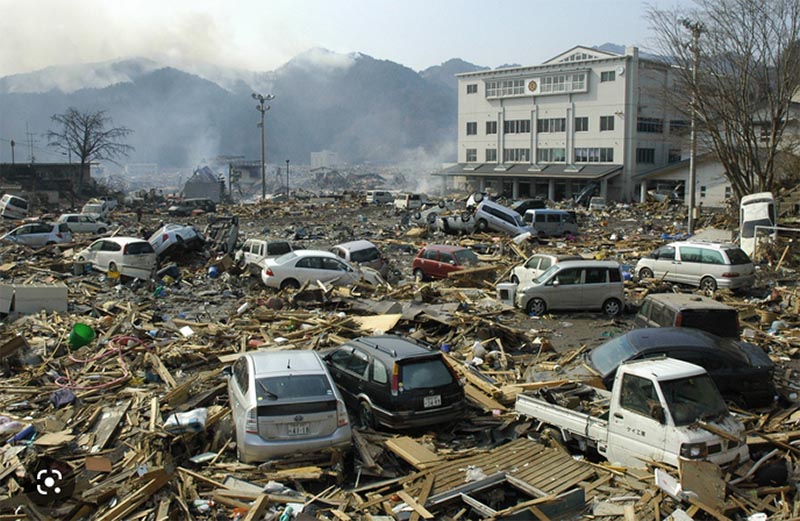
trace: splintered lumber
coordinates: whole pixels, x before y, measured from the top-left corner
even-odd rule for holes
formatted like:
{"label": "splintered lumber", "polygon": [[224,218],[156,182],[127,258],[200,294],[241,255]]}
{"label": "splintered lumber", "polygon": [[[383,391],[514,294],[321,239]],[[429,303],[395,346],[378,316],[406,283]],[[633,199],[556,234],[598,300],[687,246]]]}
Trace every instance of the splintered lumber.
{"label": "splintered lumber", "polygon": [[[422,488],[417,497],[418,503],[424,507],[425,504],[432,490],[435,478],[433,474],[429,474],[423,484]],[[420,517],[420,513],[415,510],[411,516],[410,521],[418,521]]]}
{"label": "splintered lumber", "polygon": [[95,440],[93,448],[97,450],[102,450],[105,448],[116,429],[119,423],[126,413],[133,400],[128,400],[118,405],[109,407],[104,407],[101,418],[95,430]]}
{"label": "splintered lumber", "polygon": [[262,519],[266,510],[269,505],[269,499],[268,495],[261,495],[250,508],[247,514],[244,519],[244,521],[253,521]]}
{"label": "splintered lumber", "polygon": [[475,274],[484,273],[494,271],[498,269],[499,267],[495,265],[488,266],[483,266],[479,267],[460,270],[452,271],[448,273],[448,278],[461,278]]}
{"label": "splintered lumber", "polygon": [[423,470],[431,465],[440,462],[440,457],[408,436],[392,438],[385,441],[386,447],[419,470]]}
{"label": "splintered lumber", "polygon": [[97,518],[97,521],[112,521],[125,518],[135,510],[140,505],[150,498],[153,494],[162,488],[171,478],[164,469],[156,469],[142,477],[147,479],[146,483],[140,488],[128,494],[126,498],[121,501],[103,515]]}
{"label": "splintered lumber", "polygon": [[398,496],[409,506],[417,513],[425,519],[433,519],[434,515],[426,509],[405,491],[402,490],[397,492]]}

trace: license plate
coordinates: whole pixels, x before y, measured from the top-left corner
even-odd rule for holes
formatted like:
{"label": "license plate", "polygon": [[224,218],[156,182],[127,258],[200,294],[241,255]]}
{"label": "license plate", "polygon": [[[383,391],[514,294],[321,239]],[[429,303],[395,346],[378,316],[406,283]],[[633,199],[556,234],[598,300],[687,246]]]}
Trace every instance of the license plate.
{"label": "license plate", "polygon": [[288,425],[288,435],[303,435],[308,434],[309,428],[308,424],[302,423],[304,424],[298,424]]}
{"label": "license plate", "polygon": [[424,397],[423,404],[425,408],[441,406],[442,403],[440,395],[430,396]]}

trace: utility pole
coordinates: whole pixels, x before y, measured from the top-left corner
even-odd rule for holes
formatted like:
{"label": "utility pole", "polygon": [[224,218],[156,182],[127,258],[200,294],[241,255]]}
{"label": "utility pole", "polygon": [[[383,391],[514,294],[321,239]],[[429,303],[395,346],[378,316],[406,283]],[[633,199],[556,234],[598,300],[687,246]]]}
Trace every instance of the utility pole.
{"label": "utility pole", "polygon": [[11,151],[11,159],[12,165],[15,164],[15,146],[16,144],[14,140],[13,139],[10,141]]}
{"label": "utility pole", "polygon": [[267,101],[271,101],[275,97],[271,94],[263,95],[262,94],[252,93],[252,98],[258,101],[256,108],[260,113],[260,121],[259,126],[261,130],[261,169],[262,191],[262,202],[266,197],[265,150],[265,133],[264,120],[266,111],[270,110],[270,105],[266,104]]}
{"label": "utility pole", "polygon": [[695,227],[696,189],[697,122],[697,70],[699,63],[700,55],[699,40],[701,33],[705,31],[705,26],[700,21],[691,21],[685,18],[680,20],[680,23],[691,32],[692,36],[691,48],[693,56],[691,79],[692,84],[691,109],[690,154],[688,188],[688,213],[687,234],[693,234]]}
{"label": "utility pole", "polygon": [[286,185],[287,201],[289,198],[289,192],[290,194],[289,185],[289,166],[290,160],[286,158]]}

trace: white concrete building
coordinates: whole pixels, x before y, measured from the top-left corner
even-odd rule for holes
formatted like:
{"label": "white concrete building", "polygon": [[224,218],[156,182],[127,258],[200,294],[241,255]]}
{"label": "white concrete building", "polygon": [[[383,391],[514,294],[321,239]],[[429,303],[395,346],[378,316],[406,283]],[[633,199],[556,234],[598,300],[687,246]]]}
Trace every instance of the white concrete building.
{"label": "white concrete building", "polygon": [[688,122],[668,113],[660,97],[672,82],[670,69],[662,63],[640,57],[637,47],[629,47],[621,54],[578,46],[538,66],[510,68],[461,74],[457,76],[459,85],[458,112],[458,164],[435,174],[444,177],[446,185],[460,189],[490,191],[517,199],[540,195],[556,201],[570,197],[590,183],[597,183],[599,194],[613,200],[638,200],[640,192],[635,176],[681,160],[681,143],[688,137]]}

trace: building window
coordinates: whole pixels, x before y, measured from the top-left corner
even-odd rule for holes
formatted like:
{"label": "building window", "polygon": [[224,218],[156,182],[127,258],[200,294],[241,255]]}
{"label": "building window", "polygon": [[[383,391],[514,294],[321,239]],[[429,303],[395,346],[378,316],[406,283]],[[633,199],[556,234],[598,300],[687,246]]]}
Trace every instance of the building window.
{"label": "building window", "polygon": [[563,163],[566,161],[565,148],[539,148],[537,151],[537,163]]}
{"label": "building window", "polygon": [[523,133],[530,133],[530,120],[509,120],[504,122],[504,134]]}
{"label": "building window", "polygon": [[492,134],[497,134],[497,121],[487,121],[486,124],[486,133],[487,135]]}
{"label": "building window", "polygon": [[525,94],[524,80],[521,79],[517,80],[504,80],[486,81],[486,98],[503,96],[520,95]]}
{"label": "building window", "polygon": [[663,120],[659,118],[655,118],[639,117],[637,123],[637,131],[641,132],[650,133],[663,133]]}
{"label": "building window", "polygon": [[586,73],[574,73],[572,74],[564,74],[551,76],[542,78],[541,83],[538,91],[543,94],[551,93],[574,92],[582,91],[586,90]]}
{"label": "building window", "polygon": [[469,135],[476,135],[477,133],[477,122],[467,122],[466,127],[466,134]]}
{"label": "building window", "polygon": [[476,84],[467,84],[466,89],[466,93],[469,94],[474,94],[478,92],[478,85]]}
{"label": "building window", "polygon": [[467,150],[466,148],[466,161],[469,162],[476,162],[477,160],[477,149],[472,148],[468,148]]}
{"label": "building window", "polygon": [[706,197],[706,186],[702,186],[701,184],[700,189],[700,197],[702,198]]}
{"label": "building window", "polygon": [[681,159],[681,150],[679,149],[670,149],[668,153],[668,163],[672,163],[679,162]]}
{"label": "building window", "polygon": [[759,137],[760,138],[760,142],[765,143],[769,143],[770,141],[770,129],[767,125],[763,125],[759,127],[760,134]]}
{"label": "building window", "polygon": [[614,116],[600,116],[600,131],[614,131]]}
{"label": "building window", "polygon": [[566,128],[566,118],[551,118],[547,119],[537,119],[537,132],[541,133],[554,132],[565,132]]}
{"label": "building window", "polygon": [[615,71],[602,71],[601,74],[601,82],[611,82],[615,81]]}
{"label": "building window", "polygon": [[597,57],[584,52],[576,52],[565,58],[558,61],[562,62],[583,61],[585,60],[596,59]]}
{"label": "building window", "polygon": [[512,162],[530,162],[530,149],[526,148],[515,148],[511,149],[503,149],[503,163]]}
{"label": "building window", "polygon": [[681,135],[685,135],[690,129],[690,122],[683,120],[670,120],[670,126],[669,130],[670,134]]}
{"label": "building window", "polygon": [[576,117],[574,120],[575,127],[575,131],[578,132],[584,131],[588,131],[588,125],[589,117]]}
{"label": "building window", "polygon": [[651,164],[655,163],[655,148],[637,148],[636,153],[636,160],[637,164]]}
{"label": "building window", "polygon": [[604,162],[613,162],[613,156],[614,148],[575,148],[574,153],[574,162],[577,163]]}
{"label": "building window", "polygon": [[726,185],[724,193],[724,198],[727,199],[732,197],[732,187]]}
{"label": "building window", "polygon": [[488,162],[496,162],[497,160],[497,150],[493,148],[489,148],[485,149],[485,161]]}

